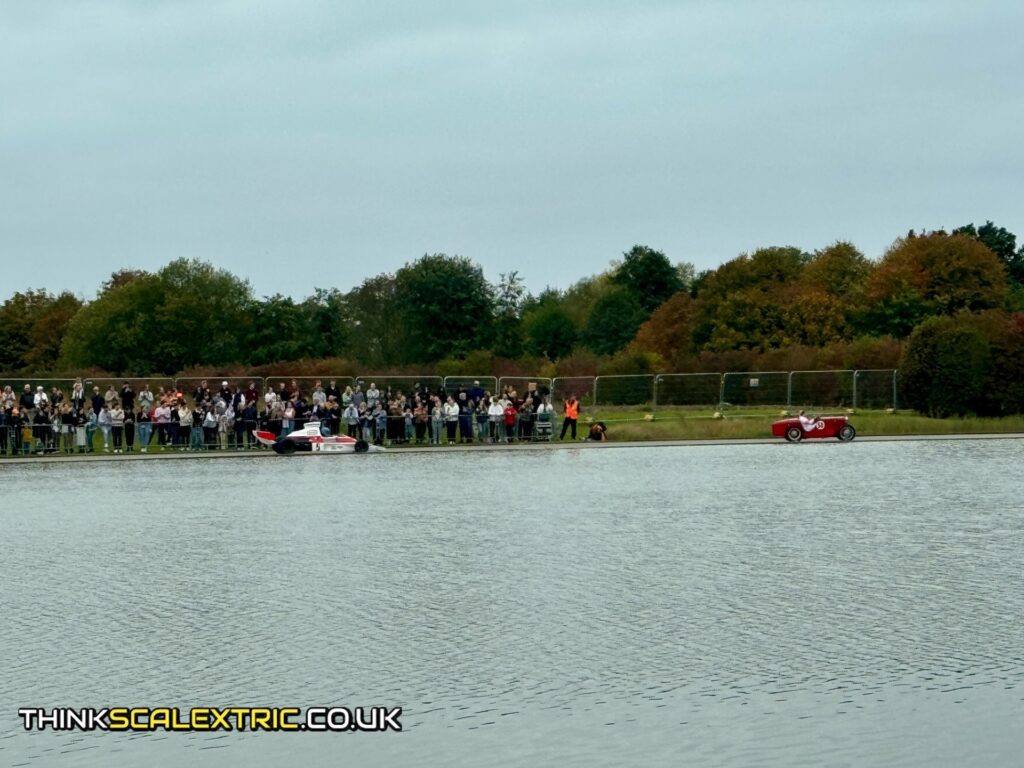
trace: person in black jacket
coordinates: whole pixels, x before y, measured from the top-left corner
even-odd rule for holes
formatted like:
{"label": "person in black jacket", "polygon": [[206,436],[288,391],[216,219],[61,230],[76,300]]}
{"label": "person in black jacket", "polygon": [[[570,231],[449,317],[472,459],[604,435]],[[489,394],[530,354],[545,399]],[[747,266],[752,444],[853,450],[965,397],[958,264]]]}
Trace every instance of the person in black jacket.
{"label": "person in black jacket", "polygon": [[106,402],[106,401],[103,395],[102,395],[98,386],[93,386],[93,393],[90,400],[93,412],[97,418]]}
{"label": "person in black jacket", "polygon": [[129,381],[125,381],[122,386],[120,397],[121,403],[126,415],[134,409],[135,398],[135,394]]}

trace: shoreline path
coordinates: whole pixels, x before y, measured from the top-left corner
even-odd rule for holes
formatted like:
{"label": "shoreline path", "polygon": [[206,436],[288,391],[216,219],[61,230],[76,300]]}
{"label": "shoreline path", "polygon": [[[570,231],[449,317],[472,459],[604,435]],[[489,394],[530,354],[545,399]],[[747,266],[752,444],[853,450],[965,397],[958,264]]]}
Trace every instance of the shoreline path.
{"label": "shoreline path", "polygon": [[[741,445],[778,445],[793,448],[804,443],[791,444],[779,438],[733,438],[705,440],[665,440],[605,442],[577,441],[506,444],[462,444],[451,446],[421,446],[393,447],[386,450],[352,455],[361,457],[394,454],[498,451],[542,451],[574,448],[592,450],[623,448],[654,448]],[[299,453],[289,457],[280,457],[272,451],[215,451],[177,452],[118,455],[106,454],[22,456],[0,458],[0,465],[140,461],[156,461],[193,459],[198,460],[236,458],[288,458],[313,456],[313,453]],[[997,440],[1024,439],[1024,433],[961,433],[954,434],[896,435],[858,436],[855,442],[921,441],[926,440]],[[830,444],[834,441],[812,441],[805,445],[821,443]]]}

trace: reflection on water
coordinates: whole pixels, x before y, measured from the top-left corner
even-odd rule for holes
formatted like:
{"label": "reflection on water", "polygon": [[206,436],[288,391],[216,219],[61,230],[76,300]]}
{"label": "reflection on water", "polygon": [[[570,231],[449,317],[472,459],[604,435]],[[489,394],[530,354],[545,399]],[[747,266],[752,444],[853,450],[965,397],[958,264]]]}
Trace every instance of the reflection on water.
{"label": "reflection on water", "polygon": [[[1005,765],[1024,750],[1019,724],[1024,713],[1024,523],[1017,481],[1024,443],[970,441],[397,455],[4,467],[2,473],[3,594],[0,761],[24,765],[270,765],[350,760],[357,765],[449,765],[823,765]],[[404,710],[402,734],[25,734],[16,715],[18,706],[288,706],[401,704]]]}

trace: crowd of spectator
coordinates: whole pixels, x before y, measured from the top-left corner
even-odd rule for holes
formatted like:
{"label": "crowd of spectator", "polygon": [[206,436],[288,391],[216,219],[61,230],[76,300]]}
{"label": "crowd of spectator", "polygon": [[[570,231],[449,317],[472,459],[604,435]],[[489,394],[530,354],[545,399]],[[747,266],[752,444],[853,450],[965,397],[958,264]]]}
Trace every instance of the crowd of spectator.
{"label": "crowd of spectator", "polygon": [[[278,382],[261,393],[255,381],[232,386],[225,379],[218,388],[203,380],[190,392],[159,386],[155,392],[145,383],[136,392],[131,383],[87,388],[79,378],[69,391],[26,384],[20,394],[7,385],[0,394],[0,454],[112,452],[116,454],[162,450],[197,451],[260,448],[253,432],[259,428],[281,437],[315,420],[333,434],[345,434],[377,445],[503,443],[552,439],[555,414],[547,388],[530,383],[521,395],[512,384],[493,394],[476,381],[469,387],[431,389],[416,382],[409,392],[360,382],[340,388],[336,380],[318,381],[305,391],[296,379]],[[571,439],[575,439],[579,402],[570,397],[563,405],[562,440],[571,426]]]}

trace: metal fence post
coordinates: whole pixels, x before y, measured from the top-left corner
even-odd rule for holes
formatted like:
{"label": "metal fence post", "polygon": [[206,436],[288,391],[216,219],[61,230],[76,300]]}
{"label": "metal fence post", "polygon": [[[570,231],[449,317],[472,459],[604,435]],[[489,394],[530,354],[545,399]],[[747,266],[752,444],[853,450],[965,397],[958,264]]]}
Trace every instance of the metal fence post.
{"label": "metal fence post", "polygon": [[790,408],[792,405],[792,395],[793,375],[794,371],[790,371],[788,376],[787,383],[787,408]]}
{"label": "metal fence post", "polygon": [[898,410],[898,398],[897,381],[898,369],[893,369],[893,383],[892,387],[893,397],[893,407],[892,405],[894,411]]}

